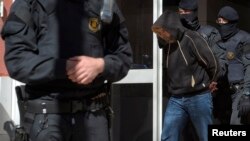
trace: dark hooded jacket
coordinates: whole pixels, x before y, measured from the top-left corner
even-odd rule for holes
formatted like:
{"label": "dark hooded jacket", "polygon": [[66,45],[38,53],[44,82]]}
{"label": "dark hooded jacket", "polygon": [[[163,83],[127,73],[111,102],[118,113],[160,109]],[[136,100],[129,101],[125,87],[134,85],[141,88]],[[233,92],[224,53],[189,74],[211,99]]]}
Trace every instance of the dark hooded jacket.
{"label": "dark hooded jacket", "polygon": [[168,44],[159,38],[159,46],[163,49],[166,54],[164,67],[166,67],[166,75],[167,89],[169,94],[176,95],[181,95],[198,94],[204,91],[207,91],[209,86],[210,82],[216,80],[216,78],[218,71],[217,61],[212,51],[205,40],[198,32],[192,31],[185,28],[181,25],[179,14],[169,11],[165,11],[156,21],[153,26],[160,26],[168,31],[177,39],[177,43]]}

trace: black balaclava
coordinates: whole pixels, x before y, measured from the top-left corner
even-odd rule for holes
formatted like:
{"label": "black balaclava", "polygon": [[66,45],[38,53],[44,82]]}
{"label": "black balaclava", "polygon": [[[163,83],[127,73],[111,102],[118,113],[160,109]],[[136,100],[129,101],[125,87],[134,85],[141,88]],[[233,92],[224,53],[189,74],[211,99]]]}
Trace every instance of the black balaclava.
{"label": "black balaclava", "polygon": [[239,30],[237,26],[238,24],[239,16],[236,10],[229,6],[226,6],[222,8],[221,9],[218,14],[218,18],[221,17],[229,21],[227,24],[220,25],[219,31],[223,40],[227,40],[238,32]]}
{"label": "black balaclava", "polygon": [[183,25],[184,26],[189,29],[197,31],[195,30],[197,30],[201,27],[200,26],[198,18],[198,9],[197,0],[181,0],[179,4],[179,8],[181,8],[185,10],[189,10],[193,11],[189,14],[180,14],[181,21]]}

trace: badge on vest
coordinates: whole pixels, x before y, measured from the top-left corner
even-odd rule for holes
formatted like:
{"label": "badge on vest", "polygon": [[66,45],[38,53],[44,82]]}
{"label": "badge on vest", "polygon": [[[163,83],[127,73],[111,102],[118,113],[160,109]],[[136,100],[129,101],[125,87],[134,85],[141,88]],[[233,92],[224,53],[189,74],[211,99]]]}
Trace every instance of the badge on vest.
{"label": "badge on vest", "polygon": [[230,60],[234,59],[235,57],[235,56],[234,52],[227,52],[227,59]]}
{"label": "badge on vest", "polygon": [[100,22],[98,18],[90,18],[89,21],[89,28],[92,32],[96,32],[100,30]]}

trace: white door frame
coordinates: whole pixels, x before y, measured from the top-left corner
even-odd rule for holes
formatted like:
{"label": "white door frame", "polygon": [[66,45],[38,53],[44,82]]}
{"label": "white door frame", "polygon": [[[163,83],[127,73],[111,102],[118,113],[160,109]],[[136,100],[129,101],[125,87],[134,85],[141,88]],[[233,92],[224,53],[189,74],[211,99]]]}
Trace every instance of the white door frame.
{"label": "white door frame", "polygon": [[[163,102],[162,95],[163,95],[162,88],[162,51],[158,46],[156,35],[153,35],[153,69],[136,69],[130,70],[128,74],[125,78],[115,84],[119,84],[148,83],[152,83],[153,85],[153,123],[153,131],[153,137],[152,141],[159,141],[161,140],[162,122],[162,104],[163,106],[162,100]],[[162,14],[163,4],[163,0],[153,0],[153,19],[152,23]]]}

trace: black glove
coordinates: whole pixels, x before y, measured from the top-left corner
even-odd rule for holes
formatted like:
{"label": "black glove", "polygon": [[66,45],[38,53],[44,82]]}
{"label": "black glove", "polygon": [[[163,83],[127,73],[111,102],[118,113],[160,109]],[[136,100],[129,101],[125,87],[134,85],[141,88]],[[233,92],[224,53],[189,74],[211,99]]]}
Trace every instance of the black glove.
{"label": "black glove", "polygon": [[250,113],[250,95],[247,95],[243,94],[240,99],[238,106],[239,112],[238,116],[240,117],[245,116]]}

